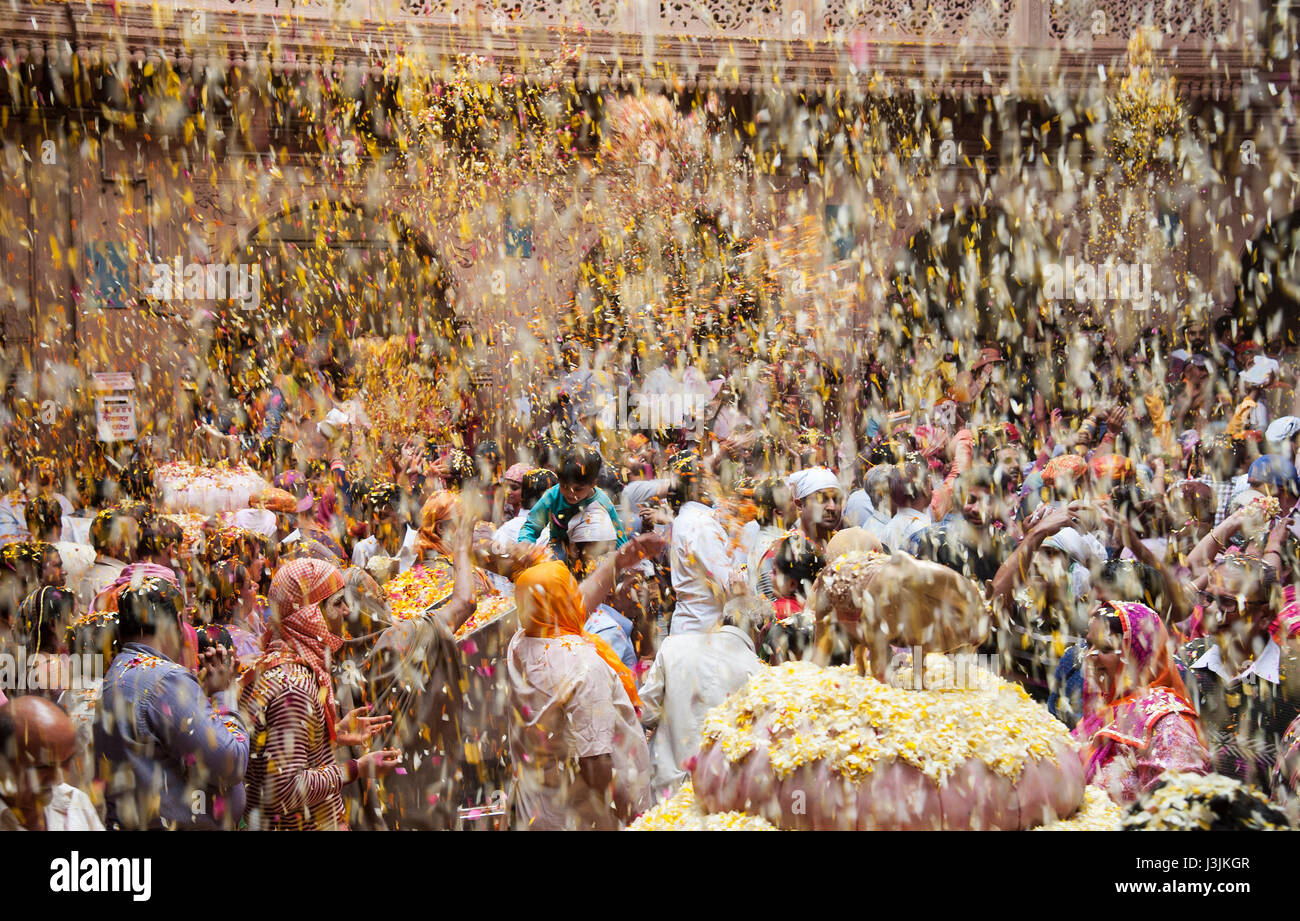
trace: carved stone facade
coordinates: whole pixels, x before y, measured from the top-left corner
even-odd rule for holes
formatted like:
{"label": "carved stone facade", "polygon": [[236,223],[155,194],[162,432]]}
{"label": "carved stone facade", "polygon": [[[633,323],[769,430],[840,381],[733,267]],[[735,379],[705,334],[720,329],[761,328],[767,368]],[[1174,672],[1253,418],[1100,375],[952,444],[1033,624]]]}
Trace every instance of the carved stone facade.
{"label": "carved stone facade", "polygon": [[[7,82],[0,281],[7,359],[18,346],[95,371],[150,366],[155,400],[167,404],[193,339],[193,305],[143,312],[130,291],[125,309],[98,305],[93,274],[124,260],[133,272],[143,259],[244,260],[260,226],[292,207],[337,202],[359,205],[378,221],[397,220],[433,254],[447,274],[455,310],[476,326],[508,338],[523,316],[561,308],[573,291],[581,262],[600,234],[582,210],[601,189],[601,173],[577,167],[566,188],[520,188],[529,204],[531,233],[526,255],[511,242],[510,201],[456,202],[411,209],[411,186],[394,174],[379,182],[343,178],[319,153],[274,154],[285,142],[271,130],[259,88],[274,81],[316,76],[367,91],[399,48],[420,47],[435,62],[457,52],[484,54],[488,78],[540,78],[531,70],[567,44],[584,47],[565,78],[607,98],[638,87],[666,93],[729,92],[762,107],[763,99],[852,84],[886,94],[918,80],[957,111],[955,156],[926,211],[915,211],[895,189],[875,188],[870,195],[893,202],[901,217],[886,240],[855,230],[887,263],[915,234],[957,207],[1023,194],[1035,179],[1004,171],[979,143],[981,118],[971,99],[1028,103],[1077,84],[1079,94],[1099,93],[1098,70],[1114,70],[1140,9],[1127,1],[941,0],[393,0],[203,0],[156,15],[144,4],[120,2],[115,9],[24,2],[0,14],[0,50]],[[1189,231],[1213,224],[1229,243],[1192,232],[1172,237],[1165,272],[1198,276],[1218,310],[1231,303],[1235,273],[1217,260],[1228,245],[1239,254],[1268,222],[1296,208],[1297,192],[1270,189],[1270,173],[1295,153],[1294,133],[1251,140],[1253,157],[1223,158],[1213,178],[1167,195],[1168,220]],[[1289,100],[1268,89],[1270,69],[1253,37],[1260,14],[1251,2],[1155,4],[1157,22],[1174,34],[1158,52],[1177,76],[1194,118],[1229,97],[1243,130],[1275,122]],[[156,125],[160,113],[132,112],[125,89],[165,72],[180,82],[179,98],[192,107],[201,94],[250,95],[249,149],[217,141],[210,159],[188,160]],[[844,188],[791,173],[757,178],[743,231],[774,234],[796,200],[814,217],[845,198]],[[1088,214],[1044,214],[1044,235],[1067,247]],[[86,159],[87,138],[101,146],[102,158]],[[124,101],[118,110],[103,104],[115,94]],[[1063,142],[1042,156],[1065,156]],[[250,188],[261,205],[247,208]]]}

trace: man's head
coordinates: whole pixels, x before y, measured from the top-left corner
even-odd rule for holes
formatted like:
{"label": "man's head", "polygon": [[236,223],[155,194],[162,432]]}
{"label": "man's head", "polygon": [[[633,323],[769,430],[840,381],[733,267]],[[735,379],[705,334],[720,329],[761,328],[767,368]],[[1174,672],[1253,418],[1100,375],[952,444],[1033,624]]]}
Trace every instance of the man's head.
{"label": "man's head", "polygon": [[802,530],[808,536],[823,543],[840,526],[843,512],[843,491],[835,474],[826,467],[814,467],[793,473],[787,480],[795,500]]}
{"label": "man's head", "polygon": [[165,578],[143,578],[138,585],[134,584],[125,587],[118,596],[117,632],[120,644],[141,640],[153,646],[170,658],[177,659],[181,648],[181,628],[179,613],[183,606],[183,600],[178,588]]}
{"label": "man's head", "polygon": [[994,480],[1004,495],[1013,496],[1017,494],[1023,484],[1024,450],[1018,445],[1011,444],[998,447],[994,453]]}
{"label": "man's head", "polygon": [[883,463],[875,465],[868,471],[864,479],[863,488],[875,508],[883,514],[892,514],[893,504],[893,496],[897,490],[901,488],[901,475],[897,467],[890,463]]}
{"label": "man's head", "polygon": [[1206,626],[1225,652],[1233,650],[1246,656],[1257,654],[1266,643],[1268,629],[1273,620],[1274,592],[1277,587],[1277,577],[1274,568],[1257,559],[1234,555],[1222,559],[1212,569],[1202,598],[1206,615]]}
{"label": "man's head", "polygon": [[588,575],[605,553],[615,548],[618,535],[609,514],[601,504],[592,502],[571,520],[567,532],[561,536],[568,565],[576,578],[581,579]]}
{"label": "man's head", "polygon": [[994,475],[992,469],[984,466],[977,466],[969,469],[958,479],[954,495],[954,499],[959,506],[963,517],[969,524],[978,528],[983,528],[999,518],[1004,510],[998,507],[994,489]]}
{"label": "man's head", "polygon": [[1218,480],[1227,480],[1238,473],[1244,452],[1241,443],[1236,439],[1227,435],[1217,435],[1203,443],[1202,454],[1207,471]]}
{"label": "man's head", "polygon": [[602,489],[615,505],[619,504],[626,483],[620,473],[611,467],[604,466],[597,479],[597,485]]}
{"label": "man's head", "polygon": [[1167,608],[1165,580],[1158,570],[1135,559],[1117,559],[1107,561],[1092,580],[1092,593],[1100,603],[1133,601],[1140,602],[1159,612],[1164,612]]}
{"label": "man's head", "polygon": [[671,482],[666,496],[670,506],[676,511],[689,501],[707,502],[709,498],[706,486],[706,472],[703,460],[693,451],[682,451],[672,456],[668,464],[668,477]]}
{"label": "man's head", "polygon": [[576,445],[567,449],[562,455],[557,473],[560,492],[565,501],[574,505],[592,496],[596,488],[596,483],[603,465],[603,460],[599,452],[592,446]]}
{"label": "man's head", "polygon": [[753,500],[757,510],[756,515],[758,523],[762,526],[784,526],[787,512],[793,501],[787,484],[782,480],[772,478],[761,481],[754,489]]}
{"label": "man's head", "polygon": [[133,562],[140,537],[139,522],[131,515],[119,509],[106,509],[97,514],[92,523],[90,534],[91,544],[99,555],[123,562]]}
{"label": "man's head", "polygon": [[1265,495],[1277,498],[1282,514],[1287,514],[1294,508],[1300,495],[1300,478],[1292,461],[1279,455],[1261,455],[1251,465],[1248,472],[1248,484]]}
{"label": "man's head", "polygon": [[520,510],[529,510],[534,507],[544,494],[552,487],[558,483],[558,478],[553,471],[543,468],[532,468],[524,474],[521,481],[520,496]]}
{"label": "man's head", "polygon": [[62,508],[52,496],[42,494],[34,497],[26,503],[24,512],[27,529],[34,540],[51,542],[59,540],[62,532]]}
{"label": "man's head", "polygon": [[66,584],[66,571],[60,551],[52,544],[41,544],[42,549],[39,579],[42,586],[61,588]]}
{"label": "man's head", "polygon": [[801,600],[807,597],[812,585],[825,563],[824,559],[819,549],[801,535],[795,534],[781,541],[774,556],[772,575],[773,589],[779,598],[795,597]]}
{"label": "man's head", "polygon": [[798,501],[797,506],[801,524],[807,534],[814,535],[819,539],[827,539],[840,527],[843,511],[843,492],[838,488],[826,488],[813,493]]}
{"label": "man's head", "polygon": [[502,454],[500,449],[496,442],[490,440],[482,442],[475,448],[474,459],[479,481],[484,484],[492,484],[497,482],[499,478]]}
{"label": "man's head", "polygon": [[479,469],[475,460],[468,454],[459,448],[452,448],[446,457],[446,464],[447,472],[444,478],[448,488],[458,490],[477,479]]}
{"label": "man's head", "polygon": [[140,535],[136,559],[154,562],[162,566],[173,567],[178,563],[184,536],[181,526],[171,519],[158,515],[151,515],[142,522],[140,528]]}
{"label": "man's head", "polygon": [[58,705],[42,697],[22,696],[10,700],[0,711],[0,782],[16,790],[9,802],[23,813],[24,823],[30,828],[41,827],[43,817],[40,812],[55,788],[73,778],[78,748],[75,724]]}
{"label": "man's head", "polygon": [[907,508],[917,510],[922,510],[928,508],[931,496],[928,468],[920,458],[907,460],[899,466],[899,479],[893,483],[894,489],[892,497],[895,509]]}
{"label": "man's head", "polygon": [[45,585],[32,592],[23,602],[19,609],[19,641],[25,643],[30,653],[40,652],[54,654],[59,652],[60,642],[74,617],[75,601],[73,594],[64,588]]}

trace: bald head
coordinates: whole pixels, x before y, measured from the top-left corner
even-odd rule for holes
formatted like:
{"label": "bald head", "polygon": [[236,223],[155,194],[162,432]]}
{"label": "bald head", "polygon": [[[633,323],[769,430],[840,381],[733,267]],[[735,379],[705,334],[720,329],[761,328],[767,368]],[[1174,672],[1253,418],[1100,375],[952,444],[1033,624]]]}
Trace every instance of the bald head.
{"label": "bald head", "polygon": [[77,743],[76,728],[69,716],[56,704],[42,697],[22,696],[10,700],[4,709],[13,727],[13,734],[5,754],[16,766],[56,767],[76,754]]}

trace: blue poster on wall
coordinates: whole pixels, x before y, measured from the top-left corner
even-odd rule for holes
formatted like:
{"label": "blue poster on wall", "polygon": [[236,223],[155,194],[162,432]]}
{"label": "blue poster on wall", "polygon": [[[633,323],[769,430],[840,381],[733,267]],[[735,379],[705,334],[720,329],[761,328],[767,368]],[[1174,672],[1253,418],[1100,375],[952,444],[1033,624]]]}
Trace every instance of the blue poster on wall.
{"label": "blue poster on wall", "polygon": [[516,226],[511,215],[507,213],[504,220],[504,228],[505,248],[507,256],[515,256],[526,259],[531,258],[533,250],[532,229],[532,224],[523,224]]}
{"label": "blue poster on wall", "polygon": [[86,306],[93,309],[125,309],[129,304],[130,290],[129,249],[126,244],[101,242],[85,244],[86,280]]}

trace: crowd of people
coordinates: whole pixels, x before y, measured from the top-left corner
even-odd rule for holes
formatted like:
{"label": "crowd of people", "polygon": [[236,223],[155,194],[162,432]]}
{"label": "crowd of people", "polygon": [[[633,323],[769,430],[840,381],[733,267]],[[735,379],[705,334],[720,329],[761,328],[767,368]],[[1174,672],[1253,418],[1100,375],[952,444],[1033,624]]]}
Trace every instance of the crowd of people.
{"label": "crowd of people", "polygon": [[[849,625],[816,603],[822,575],[847,553],[903,554],[951,568],[978,590],[989,614],[981,652],[1073,731],[1089,782],[1128,805],[1172,772],[1227,775],[1259,788],[1286,810],[1300,786],[1300,692],[1296,668],[1300,410],[1293,359],[1219,329],[1181,347],[1091,353],[1089,381],[1042,386],[1024,357],[992,347],[937,362],[928,400],[901,411],[876,361],[862,364],[857,384],[820,368],[733,366],[680,349],[630,371],[567,343],[552,378],[499,409],[524,436],[504,446],[485,437],[481,417],[453,443],[417,436],[363,450],[365,393],[349,404],[326,357],[254,392],[199,406],[194,425],[207,452],[245,459],[274,485],[260,501],[189,533],[161,502],[147,445],[119,475],[94,485],[45,458],[16,463],[0,515],[0,653],[22,666],[0,674],[0,829],[246,829],[449,828],[485,813],[522,829],[620,829],[689,779],[706,714],[764,668],[798,659],[880,673]],[[412,615],[395,611],[394,581],[411,572],[446,574],[445,590]],[[646,407],[660,394],[679,396],[649,429],[620,424],[617,392],[632,385]],[[463,627],[490,598],[513,599],[511,631],[466,642]],[[78,661],[103,663],[93,678],[74,669]]]}

